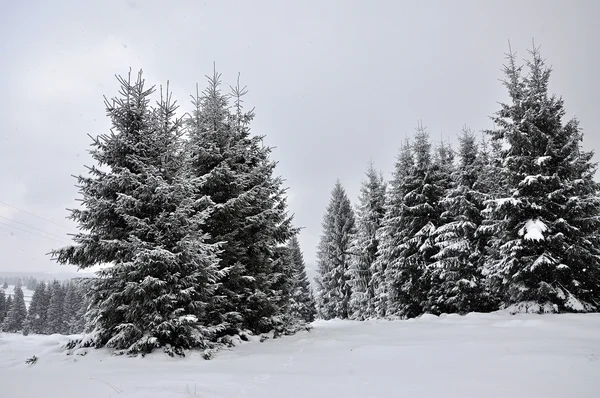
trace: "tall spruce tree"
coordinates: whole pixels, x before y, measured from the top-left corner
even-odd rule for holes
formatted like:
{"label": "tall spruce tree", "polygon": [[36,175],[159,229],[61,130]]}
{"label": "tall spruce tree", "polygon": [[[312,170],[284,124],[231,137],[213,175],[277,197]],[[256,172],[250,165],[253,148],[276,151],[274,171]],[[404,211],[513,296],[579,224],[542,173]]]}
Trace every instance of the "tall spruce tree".
{"label": "tall spruce tree", "polygon": [[476,137],[471,131],[465,128],[459,138],[459,163],[452,175],[453,185],[442,200],[443,212],[441,216],[441,224],[435,232],[435,241],[438,251],[433,257],[435,261],[429,268],[432,278],[426,310],[433,313],[462,313],[491,310],[490,301],[485,290],[481,266],[481,258],[483,258],[481,237],[477,235],[477,231],[482,222],[483,203],[487,196],[476,189],[481,173]]}
{"label": "tall spruce tree", "polygon": [[303,320],[305,322],[310,322],[314,321],[316,314],[316,309],[315,302],[306,271],[305,263],[298,239],[295,235],[289,241],[287,247],[289,252],[292,276],[291,277],[290,315],[295,318]]}
{"label": "tall spruce tree", "polygon": [[[140,72],[136,80],[117,78],[121,85],[120,96],[105,102],[108,115],[113,125],[111,132],[94,139],[91,154],[101,167],[91,167],[89,177],[78,176],[83,208],[71,211],[71,217],[83,231],[74,237],[76,244],[53,252],[57,262],[74,264],[81,268],[107,263],[90,286],[91,317],[96,329],[96,345],[126,350],[131,354],[148,352],[157,347],[165,347],[165,352],[182,354],[182,348],[207,347],[214,331],[207,326],[207,314],[220,274],[217,268],[216,246],[207,243],[203,225],[210,209],[210,198],[195,196],[186,171],[180,138],[183,132],[180,119],[175,118],[176,106],[168,89],[155,107],[150,107],[150,97],[155,88],[146,89]],[[197,210],[197,203],[207,203],[202,211]]]}
{"label": "tall spruce tree", "polygon": [[8,309],[6,301],[6,296],[4,293],[4,289],[0,289],[0,325],[2,325],[2,322],[8,311]]}
{"label": "tall spruce tree", "polygon": [[323,231],[321,236],[317,254],[317,261],[318,271],[317,282],[318,288],[317,295],[318,312],[323,319],[339,318],[346,319],[350,315],[349,303],[351,295],[351,287],[349,283],[350,276],[351,250],[352,239],[355,232],[355,216],[350,202],[339,180],[338,180],[333,188],[330,201],[327,207],[322,224]]}
{"label": "tall spruce tree", "polygon": [[4,289],[0,289],[0,325],[2,325],[2,323],[8,311],[7,300],[6,296],[4,292]]}
{"label": "tall spruce tree", "polygon": [[30,333],[42,334],[46,332],[47,326],[48,298],[47,299],[48,292],[46,288],[46,284],[44,281],[40,281],[36,286],[30,303],[26,322]]}
{"label": "tall spruce tree", "polygon": [[416,131],[412,148],[414,155],[414,165],[409,176],[404,181],[403,189],[405,193],[399,218],[398,237],[399,241],[398,254],[394,262],[390,262],[386,270],[386,281],[388,288],[388,314],[401,317],[413,317],[422,314],[426,306],[427,294],[430,288],[431,277],[428,273],[430,264],[434,262],[433,256],[437,252],[433,239],[441,214],[440,202],[445,192],[439,166],[433,163],[429,135],[423,127],[419,126]]}
{"label": "tall spruce tree", "polygon": [[376,235],[379,241],[378,250],[372,269],[371,285],[374,291],[373,310],[373,316],[381,318],[389,314],[387,310],[389,294],[388,285],[392,280],[387,280],[388,268],[396,268],[400,259],[400,249],[403,225],[401,217],[403,213],[404,197],[406,193],[407,180],[410,175],[414,166],[414,160],[410,141],[407,139],[401,148],[395,167],[390,187],[387,191],[385,201],[384,216]]}
{"label": "tall spruce tree", "polygon": [[371,162],[366,173],[366,180],[363,181],[356,213],[356,232],[352,244],[352,251],[353,255],[350,268],[350,278],[349,283],[352,289],[352,294],[350,302],[350,318],[361,320],[376,316],[375,293],[378,287],[373,284],[373,272],[379,244],[377,233],[382,223],[385,212],[385,197],[386,185],[381,174],[376,171]]}
{"label": "tall spruce tree", "polygon": [[63,323],[63,318],[64,314],[63,309],[64,305],[65,291],[60,281],[54,280],[48,287],[48,298],[49,296],[46,318],[47,316],[46,329],[46,333],[51,334],[64,332]]}
{"label": "tall spruce tree", "polygon": [[24,324],[27,316],[27,310],[22,289],[20,286],[15,286],[14,293],[14,297],[11,301],[7,314],[4,320],[2,330],[6,332],[17,332],[23,329]]}
{"label": "tall spruce tree", "polygon": [[497,285],[506,305],[514,305],[518,311],[569,311],[584,312],[597,310],[600,306],[600,206],[599,187],[593,178],[597,166],[591,162],[592,153],[581,150],[582,133],[575,118],[563,124],[565,112],[563,100],[547,92],[551,69],[547,67],[538,50],[535,46],[527,63],[527,74],[523,75],[521,67],[517,66],[514,53],[509,53],[505,82],[511,101],[501,107],[493,120],[499,128],[491,132],[493,138],[506,146],[501,154],[504,168],[503,180],[507,195],[487,203],[495,234],[494,245],[499,255],[489,268],[490,275],[500,281]]}
{"label": "tall spruce tree", "polygon": [[233,87],[233,104],[220,88],[220,75],[215,72],[208,80],[208,88],[192,98],[194,110],[187,122],[190,139],[188,149],[196,197],[208,197],[216,204],[206,222],[206,230],[210,236],[209,242],[222,243],[219,255],[221,269],[225,274],[215,295],[215,304],[211,310],[212,323],[225,323],[229,325],[225,333],[234,333],[243,328],[259,333],[281,326],[283,310],[281,302],[287,282],[282,257],[277,249],[296,233],[287,212],[286,200],[281,178],[274,176],[276,163],[270,159],[271,148],[263,146],[261,136],[250,136],[250,125],[254,117],[253,111],[244,112],[242,105],[245,88]]}
{"label": "tall spruce tree", "polygon": [[62,327],[65,334],[70,334],[74,333],[81,332],[81,330],[75,330],[74,326],[77,322],[77,313],[82,301],[82,297],[80,296],[79,292],[75,283],[70,281],[64,286],[65,292],[65,296],[63,304],[63,325]]}

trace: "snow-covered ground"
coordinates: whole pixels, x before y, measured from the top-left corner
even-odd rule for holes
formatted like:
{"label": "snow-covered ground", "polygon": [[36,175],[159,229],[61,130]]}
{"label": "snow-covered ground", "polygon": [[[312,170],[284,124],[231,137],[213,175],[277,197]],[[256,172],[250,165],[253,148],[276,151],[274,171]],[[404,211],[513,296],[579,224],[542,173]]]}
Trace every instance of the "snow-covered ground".
{"label": "snow-covered ground", "polygon": [[[22,289],[24,295],[24,299],[26,304],[26,307],[29,308],[29,305],[34,292],[33,290],[30,290],[23,286]],[[8,285],[7,289],[3,289],[4,292],[7,297],[9,295],[14,296],[14,285]],[[1,285],[0,289],[2,289]]]}
{"label": "snow-covered ground", "polygon": [[[343,321],[315,322],[313,331],[279,339],[246,343],[232,350],[220,352],[215,359],[206,362],[195,352],[185,358],[171,358],[161,353],[135,358],[111,356],[107,350],[90,350],[86,356],[66,355],[59,348],[68,338],[58,335],[25,337],[13,334],[0,334],[0,392],[7,397],[87,397],[132,397],[143,398],[166,397],[424,397],[527,397],[600,398],[600,314],[572,315],[508,315],[504,313],[433,317],[429,316],[407,321],[377,321],[361,322]],[[25,360],[33,355],[40,357],[36,365],[25,365]]]}

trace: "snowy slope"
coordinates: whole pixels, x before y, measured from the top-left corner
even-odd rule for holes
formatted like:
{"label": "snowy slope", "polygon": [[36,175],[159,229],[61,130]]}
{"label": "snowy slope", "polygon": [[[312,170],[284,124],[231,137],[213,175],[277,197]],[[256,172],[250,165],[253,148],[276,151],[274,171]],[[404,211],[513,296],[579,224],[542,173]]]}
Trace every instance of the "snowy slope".
{"label": "snowy slope", "polygon": [[[159,353],[143,358],[111,357],[107,350],[90,350],[86,356],[67,356],[59,352],[59,344],[67,340],[64,336],[27,336],[0,334],[0,383],[3,397],[130,397],[143,398],[166,397],[424,397],[559,397],[596,398],[600,396],[600,314],[572,315],[509,315],[502,313],[439,317],[429,316],[414,320],[387,322],[317,321],[313,331],[275,340],[247,343],[206,362],[194,353],[183,359],[171,358]],[[34,354],[40,358],[36,365],[26,366],[24,360]]]}

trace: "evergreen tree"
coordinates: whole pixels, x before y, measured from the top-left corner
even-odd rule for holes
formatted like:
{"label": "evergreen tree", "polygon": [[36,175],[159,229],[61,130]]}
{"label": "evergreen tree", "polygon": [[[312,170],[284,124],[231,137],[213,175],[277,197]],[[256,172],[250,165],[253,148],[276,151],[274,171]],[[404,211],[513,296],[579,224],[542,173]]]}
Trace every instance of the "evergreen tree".
{"label": "evergreen tree", "polygon": [[2,284],[2,288],[5,290],[8,289],[8,285],[7,281],[4,281],[3,286]]}
{"label": "evergreen tree", "polygon": [[284,258],[277,249],[297,232],[291,226],[281,177],[274,177],[276,163],[270,159],[271,148],[262,145],[262,136],[250,136],[250,124],[254,117],[253,111],[244,112],[242,107],[243,97],[246,91],[238,86],[233,89],[234,103],[230,105],[228,97],[220,90],[220,75],[215,72],[208,80],[208,86],[202,94],[197,93],[192,102],[195,108],[188,122],[190,140],[188,148],[196,195],[200,197],[208,196],[216,204],[206,222],[206,230],[210,236],[210,242],[221,243],[219,256],[221,269],[226,275],[221,282],[215,297],[216,301],[211,313],[212,322],[229,324],[224,333],[235,333],[244,328],[258,333],[265,332],[282,325],[282,316],[285,310],[280,303],[289,281],[284,280],[287,274],[283,268]]}
{"label": "evergreen tree", "polygon": [[27,310],[22,289],[17,285],[14,290],[14,298],[11,300],[9,309],[7,314],[4,320],[2,330],[6,332],[17,332],[22,330],[25,321],[27,316]]}
{"label": "evergreen tree", "polygon": [[537,311],[593,311],[600,308],[600,209],[599,185],[592,179],[597,167],[591,163],[592,153],[581,151],[582,133],[575,119],[563,124],[562,119],[565,114],[563,100],[548,93],[548,83],[551,72],[535,47],[527,64],[529,72],[524,76],[512,53],[508,55],[509,64],[505,67],[506,85],[512,102],[503,105],[494,120],[499,128],[491,132],[493,139],[503,142],[506,148],[501,152],[504,169],[503,182],[506,188],[506,196],[488,202],[487,212],[491,214],[491,226],[496,234],[493,244],[499,254],[489,268],[490,275],[497,280],[505,305],[516,305],[518,310]]}
{"label": "evergreen tree", "polygon": [[351,295],[351,287],[349,283],[350,276],[349,271],[351,259],[351,245],[355,228],[355,219],[351,204],[339,180],[335,184],[323,221],[323,229],[317,253],[318,273],[317,279],[318,289],[318,309],[321,317],[325,319],[349,317],[349,303]]}
{"label": "evergreen tree", "polygon": [[38,283],[34,291],[29,307],[28,315],[26,320],[29,332],[39,334],[45,333],[47,329],[47,321],[48,303],[46,285],[43,281]]}
{"label": "evergreen tree", "polygon": [[63,323],[63,317],[64,315],[63,310],[65,294],[64,288],[58,280],[54,280],[50,285],[49,283],[48,292],[49,300],[47,309],[46,320],[46,327],[47,325],[46,334],[59,334],[64,332]]}
{"label": "evergreen tree", "polygon": [[5,319],[3,320],[6,320],[6,315],[7,317],[8,312],[12,306],[13,297],[9,294],[6,299],[5,315]]}
{"label": "evergreen tree", "polygon": [[0,325],[2,325],[2,323],[8,311],[7,301],[6,296],[4,292],[4,290],[0,290]]}
{"label": "evergreen tree", "polygon": [[440,202],[445,192],[439,166],[433,163],[431,153],[431,145],[427,131],[419,126],[415,135],[413,150],[415,159],[411,174],[405,180],[403,204],[399,219],[399,253],[396,261],[388,264],[386,271],[386,279],[388,287],[388,314],[403,317],[414,317],[423,313],[427,299],[427,294],[430,288],[431,277],[428,273],[430,264],[434,262],[433,256],[437,252],[433,239],[441,214]]}
{"label": "evergreen tree", "polygon": [[63,304],[63,322],[62,329],[64,334],[71,334],[79,332],[75,331],[73,326],[77,321],[76,317],[78,311],[81,304],[82,298],[79,294],[78,290],[75,284],[71,280],[64,286],[65,292],[65,296]]}
{"label": "evergreen tree", "polygon": [[352,288],[352,294],[350,302],[350,318],[361,320],[376,316],[375,301],[375,293],[378,287],[373,284],[373,271],[379,244],[377,232],[381,226],[385,211],[385,193],[386,187],[381,174],[377,173],[371,162],[366,173],[366,179],[362,184],[358,207],[356,213],[356,232],[352,244],[353,256],[350,269],[350,284]]}
{"label": "evergreen tree", "polygon": [[441,216],[441,224],[435,232],[435,242],[439,252],[433,257],[436,261],[430,266],[431,284],[426,311],[434,313],[465,313],[475,311],[486,311],[491,309],[484,287],[481,265],[482,251],[483,249],[481,239],[476,233],[482,221],[483,202],[488,197],[475,189],[481,176],[478,161],[478,148],[475,136],[470,130],[464,129],[460,137],[459,164],[452,176],[453,183],[442,202],[444,211]]}
{"label": "evergreen tree", "polygon": [[385,199],[385,211],[383,219],[376,235],[379,241],[378,250],[372,269],[371,285],[374,291],[374,316],[382,318],[388,314],[388,305],[389,297],[388,284],[393,281],[386,278],[389,273],[388,268],[393,269],[397,268],[401,253],[400,248],[402,236],[402,216],[408,178],[413,173],[414,162],[411,144],[407,139],[400,151],[395,167],[392,180]]}
{"label": "evergreen tree", "polygon": [[308,278],[306,272],[305,264],[302,252],[300,248],[299,242],[296,235],[289,240],[287,247],[289,252],[292,275],[291,278],[292,282],[291,286],[290,309],[290,313],[293,318],[300,319],[308,323],[314,321],[316,314],[316,308],[314,299]]}
{"label": "evergreen tree", "polygon": [[98,277],[90,285],[90,316],[97,330],[95,345],[127,350],[131,354],[148,352],[157,347],[164,347],[166,352],[182,354],[181,349],[207,346],[214,331],[207,326],[207,313],[221,273],[217,269],[216,246],[208,243],[202,226],[210,210],[210,205],[198,212],[197,205],[211,202],[206,197],[194,197],[193,186],[189,182],[181,145],[182,126],[180,119],[175,119],[176,106],[167,87],[156,107],[151,107],[149,98],[155,88],[145,89],[141,71],[135,82],[118,77],[121,86],[120,97],[106,101],[106,108],[113,125],[111,132],[94,140],[91,154],[102,168],[92,167],[88,177],[78,176],[84,208],[71,211],[71,218],[80,224],[83,231],[74,238],[76,244],[54,252],[57,262],[75,264],[81,269],[100,264],[111,264],[97,273]]}

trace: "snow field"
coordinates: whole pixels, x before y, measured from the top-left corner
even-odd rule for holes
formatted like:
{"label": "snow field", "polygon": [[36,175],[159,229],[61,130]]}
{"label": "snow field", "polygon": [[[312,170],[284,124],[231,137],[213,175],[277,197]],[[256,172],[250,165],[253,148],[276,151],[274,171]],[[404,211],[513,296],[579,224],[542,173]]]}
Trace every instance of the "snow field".
{"label": "snow field", "polygon": [[[243,344],[231,350],[222,351],[211,361],[203,360],[199,352],[191,352],[184,358],[170,358],[161,352],[134,358],[112,356],[108,350],[84,349],[67,356],[60,348],[69,338],[59,335],[26,337],[15,334],[0,334],[0,383],[4,397],[78,397],[133,397],[137,398],[172,397],[399,397],[528,397],[560,397],[597,398],[600,393],[600,314],[516,315],[498,312],[490,314],[447,315],[439,317],[426,315],[420,318],[406,321],[316,321],[312,331],[260,343],[256,341]],[[26,365],[24,361],[33,355],[40,357],[35,365]]]}

